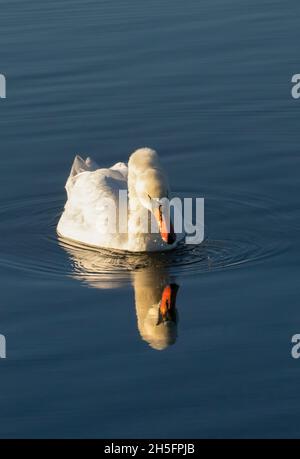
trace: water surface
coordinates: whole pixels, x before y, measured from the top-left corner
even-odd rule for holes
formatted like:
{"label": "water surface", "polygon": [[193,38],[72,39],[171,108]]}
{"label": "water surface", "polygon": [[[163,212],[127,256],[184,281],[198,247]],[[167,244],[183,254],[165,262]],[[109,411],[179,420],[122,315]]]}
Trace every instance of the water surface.
{"label": "water surface", "polygon": [[[300,411],[300,363],[290,357],[292,335],[300,332],[299,293],[299,142],[300,104],[291,98],[291,76],[300,71],[296,48],[299,26],[299,6],[297,1],[241,0],[140,1],[18,0],[2,0],[0,24],[0,71],[7,77],[7,99],[0,99],[1,166],[0,197],[0,274],[1,290],[0,331],[7,339],[7,359],[0,361],[0,437],[182,437],[299,437]],[[176,194],[205,197],[206,241],[199,247],[180,247],[175,253],[150,256],[122,256],[70,246],[56,237],[55,228],[65,201],[64,185],[75,153],[92,156],[104,167],[126,159],[134,149],[147,145],[159,151]],[[165,285],[171,282],[178,285],[176,328],[156,336],[156,313],[140,298],[157,301]]]}

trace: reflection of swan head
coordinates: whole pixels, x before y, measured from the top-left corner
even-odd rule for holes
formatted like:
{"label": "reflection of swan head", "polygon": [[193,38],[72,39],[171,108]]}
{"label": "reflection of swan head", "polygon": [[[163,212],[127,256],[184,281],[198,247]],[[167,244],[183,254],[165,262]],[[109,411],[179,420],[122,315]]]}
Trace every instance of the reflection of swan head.
{"label": "reflection of swan head", "polygon": [[176,297],[178,289],[178,285],[173,283],[169,283],[167,273],[163,270],[157,269],[139,271],[134,274],[134,283],[136,310],[139,331],[143,339],[148,342],[151,347],[157,350],[162,350],[175,343],[177,336],[177,322]]}
{"label": "reflection of swan head", "polygon": [[177,336],[177,328],[178,314],[176,308],[176,300],[178,285],[170,281],[168,270],[159,255],[150,257],[144,254],[134,256],[119,252],[88,250],[82,246],[72,246],[60,240],[61,244],[71,257],[73,268],[73,277],[86,283],[93,288],[104,289],[112,289],[121,287],[131,279],[135,294],[135,302],[138,328],[141,336],[153,349],[162,350],[175,343]]}

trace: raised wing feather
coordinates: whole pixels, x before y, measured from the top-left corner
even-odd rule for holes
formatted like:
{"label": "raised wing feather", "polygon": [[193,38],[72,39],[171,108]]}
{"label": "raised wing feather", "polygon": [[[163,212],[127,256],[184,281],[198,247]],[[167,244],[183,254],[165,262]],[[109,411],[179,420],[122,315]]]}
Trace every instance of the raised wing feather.
{"label": "raised wing feather", "polygon": [[[127,191],[127,166],[123,163],[117,163],[111,168],[104,168],[98,169],[95,162],[90,159],[84,160],[77,156],[74,161],[71,172],[66,184],[68,199],[60,222],[58,228],[59,233],[64,235],[72,239],[84,241],[86,238],[89,243],[106,245],[110,242],[103,239],[110,237],[116,238],[116,234],[111,234],[112,214],[109,213],[119,209],[119,190]],[[114,214],[118,216],[118,211]]]}

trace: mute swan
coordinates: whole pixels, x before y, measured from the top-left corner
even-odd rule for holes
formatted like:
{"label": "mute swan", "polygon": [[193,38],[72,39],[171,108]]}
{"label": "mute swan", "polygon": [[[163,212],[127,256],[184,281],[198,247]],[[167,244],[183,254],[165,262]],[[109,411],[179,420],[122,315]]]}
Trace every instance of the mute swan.
{"label": "mute swan", "polygon": [[[88,158],[84,161],[81,157],[76,156],[68,179],[66,184],[67,200],[65,207],[57,226],[57,231],[60,236],[92,246],[137,252],[163,251],[174,248],[178,241],[169,218],[161,204],[163,200],[169,196],[169,187],[168,180],[156,152],[149,148],[142,148],[137,150],[130,156],[128,164],[118,163],[107,169],[101,168],[92,160]],[[157,232],[153,234],[148,227],[149,219],[151,214],[155,217]],[[120,193],[125,195],[126,206],[124,214],[124,206],[120,208]],[[115,219],[110,208],[115,207]],[[147,216],[147,227],[145,230],[145,212]],[[108,207],[107,202],[114,204]],[[126,220],[125,230],[123,220]]]}

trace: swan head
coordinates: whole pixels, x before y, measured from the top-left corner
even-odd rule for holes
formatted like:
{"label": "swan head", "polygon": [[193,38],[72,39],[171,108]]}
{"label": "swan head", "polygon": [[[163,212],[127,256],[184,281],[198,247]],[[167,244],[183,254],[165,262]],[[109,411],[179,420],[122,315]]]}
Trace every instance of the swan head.
{"label": "swan head", "polygon": [[172,244],[176,242],[176,237],[169,213],[169,186],[167,178],[162,170],[153,169],[149,169],[139,176],[136,183],[136,190],[137,196],[142,205],[153,214],[163,241],[168,244]]}
{"label": "swan head", "polygon": [[170,217],[169,208],[169,184],[168,179],[162,167],[157,154],[154,150],[146,148],[138,150],[131,155],[129,162],[129,177],[132,177],[129,184],[134,187],[135,195],[142,206],[152,213],[155,219],[163,241],[168,244],[172,244],[176,242],[176,237]]}

